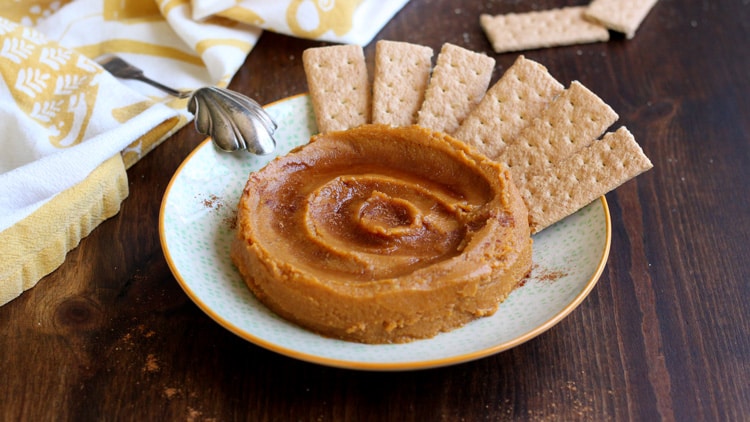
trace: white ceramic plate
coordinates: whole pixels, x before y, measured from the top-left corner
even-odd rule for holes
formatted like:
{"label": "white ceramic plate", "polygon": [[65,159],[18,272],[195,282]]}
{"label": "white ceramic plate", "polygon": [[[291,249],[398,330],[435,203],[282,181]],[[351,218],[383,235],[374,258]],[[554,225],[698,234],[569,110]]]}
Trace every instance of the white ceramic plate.
{"label": "white ceramic plate", "polygon": [[[594,287],[606,263],[610,246],[611,228],[608,206],[604,197],[534,236],[533,266],[531,276],[502,303],[495,315],[474,321],[459,329],[425,340],[393,345],[367,345],[325,338],[281,319],[258,302],[244,284],[229,257],[229,246],[234,235],[235,209],[249,173],[261,169],[273,156],[258,157],[245,153],[228,154],[219,151],[207,140],[195,149],[173,176],[164,196],[160,217],[160,237],[166,259],[175,277],[192,300],[219,324],[245,339],[260,346],[294,358],[331,366],[370,370],[402,370],[443,366],[476,359],[509,349],[533,338],[555,325],[579,305]],[[273,104],[266,108],[279,124],[277,154],[284,154],[295,146],[307,143],[316,126],[308,95],[298,95]]]}

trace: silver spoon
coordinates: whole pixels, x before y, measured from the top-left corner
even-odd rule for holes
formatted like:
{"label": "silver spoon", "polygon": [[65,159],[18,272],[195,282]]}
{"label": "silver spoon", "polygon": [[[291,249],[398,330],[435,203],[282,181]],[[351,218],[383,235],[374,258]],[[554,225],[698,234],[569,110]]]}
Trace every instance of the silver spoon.
{"label": "silver spoon", "polygon": [[231,152],[245,149],[253,154],[260,155],[271,153],[275,148],[276,143],[273,137],[277,125],[264,109],[255,101],[235,91],[213,87],[204,87],[192,92],[173,89],[145,76],[142,70],[115,55],[106,55],[95,59],[103,68],[118,78],[139,80],[178,98],[190,98],[187,110],[195,115],[195,128],[199,133],[210,136],[215,145],[222,150]]}

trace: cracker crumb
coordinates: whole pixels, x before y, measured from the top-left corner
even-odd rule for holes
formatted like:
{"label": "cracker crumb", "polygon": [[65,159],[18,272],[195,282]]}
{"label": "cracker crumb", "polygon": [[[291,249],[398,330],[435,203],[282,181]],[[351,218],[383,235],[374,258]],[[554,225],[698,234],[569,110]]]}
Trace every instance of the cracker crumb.
{"label": "cracker crumb", "polygon": [[175,397],[180,394],[180,390],[176,388],[170,387],[168,387],[164,389],[164,396],[169,400],[173,399]]}
{"label": "cracker crumb", "polygon": [[146,358],[146,362],[144,367],[143,370],[145,372],[154,373],[159,372],[161,368],[160,367],[158,363],[158,361],[155,355],[153,354],[148,354]]}
{"label": "cracker crumb", "polygon": [[188,422],[192,422],[196,421],[201,417],[202,413],[202,412],[191,407],[188,407],[187,410],[188,414],[187,415],[187,420]]}

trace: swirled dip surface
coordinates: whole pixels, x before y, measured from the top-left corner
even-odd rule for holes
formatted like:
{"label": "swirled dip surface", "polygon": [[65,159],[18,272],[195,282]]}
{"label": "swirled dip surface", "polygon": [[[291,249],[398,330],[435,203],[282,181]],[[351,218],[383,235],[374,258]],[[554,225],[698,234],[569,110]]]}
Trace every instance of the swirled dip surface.
{"label": "swirled dip surface", "polygon": [[527,210],[505,168],[479,154],[449,136],[415,126],[404,128],[368,125],[354,129],[315,136],[310,143],[272,161],[260,171],[251,174],[238,206],[238,232],[231,251],[232,259],[255,296],[278,315],[326,336],[368,343],[404,342],[433,336],[440,332],[454,329],[478,317],[490,315],[531,268],[531,243]]}

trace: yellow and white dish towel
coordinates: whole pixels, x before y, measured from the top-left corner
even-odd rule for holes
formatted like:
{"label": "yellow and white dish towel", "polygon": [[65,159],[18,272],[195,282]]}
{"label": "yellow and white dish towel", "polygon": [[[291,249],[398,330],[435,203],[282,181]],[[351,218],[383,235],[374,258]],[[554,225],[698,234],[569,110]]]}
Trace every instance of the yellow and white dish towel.
{"label": "yellow and white dish towel", "polygon": [[147,75],[175,88],[190,90],[209,85],[226,87],[257,42],[263,30],[333,42],[366,45],[408,0],[83,0],[0,0],[0,147],[0,305],[12,300],[62,263],[66,254],[101,222],[117,213],[128,192],[126,169],[193,118],[186,110],[187,100],[177,100],[141,82],[116,80],[91,59],[114,52],[143,69]]}

